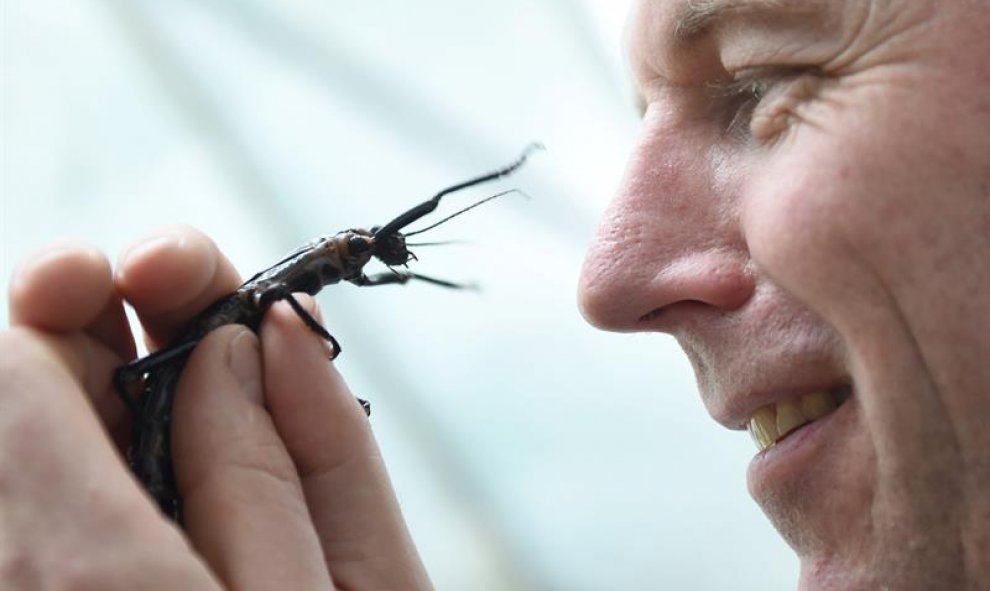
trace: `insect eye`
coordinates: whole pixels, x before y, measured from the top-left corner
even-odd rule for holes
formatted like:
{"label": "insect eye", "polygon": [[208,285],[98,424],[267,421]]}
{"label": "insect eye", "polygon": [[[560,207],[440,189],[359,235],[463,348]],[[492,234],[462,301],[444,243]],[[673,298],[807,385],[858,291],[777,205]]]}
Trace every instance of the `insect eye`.
{"label": "insect eye", "polygon": [[348,248],[352,254],[360,254],[367,251],[369,248],[369,244],[366,238],[354,236],[350,238],[348,242]]}

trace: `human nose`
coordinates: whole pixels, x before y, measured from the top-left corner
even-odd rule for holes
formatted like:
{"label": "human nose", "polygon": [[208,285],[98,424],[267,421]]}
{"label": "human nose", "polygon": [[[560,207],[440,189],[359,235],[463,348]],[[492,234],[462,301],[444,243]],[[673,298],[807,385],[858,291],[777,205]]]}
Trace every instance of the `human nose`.
{"label": "human nose", "polygon": [[718,153],[703,132],[680,127],[675,122],[647,115],[640,139],[632,155],[619,190],[602,218],[596,237],[586,255],[579,285],[579,304],[586,319],[597,327],[619,331],[656,330],[676,332],[676,321],[690,311],[731,311],[739,308],[752,296],[755,286],[745,242],[740,229],[735,201],[742,176],[740,167],[733,165],[724,153]]}

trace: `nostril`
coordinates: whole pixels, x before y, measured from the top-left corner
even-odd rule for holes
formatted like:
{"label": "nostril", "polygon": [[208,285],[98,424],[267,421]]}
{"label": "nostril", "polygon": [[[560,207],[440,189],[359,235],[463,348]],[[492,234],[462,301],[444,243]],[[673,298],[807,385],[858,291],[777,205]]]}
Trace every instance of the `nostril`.
{"label": "nostril", "polygon": [[664,308],[656,308],[643,315],[639,318],[640,322],[648,322],[656,319],[660,317],[664,312]]}
{"label": "nostril", "polygon": [[639,324],[650,324],[640,328],[644,330],[659,330],[663,331],[672,330],[676,324],[683,321],[683,318],[699,314],[703,314],[707,311],[721,309],[709,302],[691,299],[683,299],[651,310],[638,318]]}
{"label": "nostril", "polygon": [[687,254],[669,262],[652,281],[653,301],[647,316],[656,317],[668,306],[679,303],[703,304],[727,312],[740,308],[752,295],[755,289],[755,278],[747,264],[747,260],[741,252],[718,249]]}
{"label": "nostril", "polygon": [[665,330],[685,321],[687,316],[710,313],[714,311],[725,313],[741,308],[752,296],[755,290],[756,278],[748,265],[745,253],[728,248],[678,254],[666,259],[658,256],[645,262],[641,260],[634,270],[631,265],[622,266],[597,264],[586,264],[580,288],[580,303],[583,315],[591,324],[603,329],[616,331]]}

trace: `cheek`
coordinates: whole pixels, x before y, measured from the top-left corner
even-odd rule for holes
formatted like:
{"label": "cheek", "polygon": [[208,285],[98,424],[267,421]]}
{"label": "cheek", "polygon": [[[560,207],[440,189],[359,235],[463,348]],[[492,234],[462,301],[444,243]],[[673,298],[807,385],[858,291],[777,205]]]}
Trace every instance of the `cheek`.
{"label": "cheek", "polygon": [[799,125],[777,145],[767,149],[748,177],[741,204],[743,232],[755,261],[781,285],[813,299],[828,291],[846,299],[862,286],[866,275],[884,291],[899,294],[930,282],[931,274],[943,270],[945,261],[974,246],[960,243],[960,237],[981,235],[973,220],[985,219],[986,201],[972,198],[981,193],[976,171],[987,170],[985,155],[990,149],[978,116],[956,113],[934,97],[910,93],[867,81],[851,87],[814,125]]}
{"label": "cheek", "polygon": [[873,190],[869,181],[854,173],[853,165],[839,151],[809,151],[778,159],[752,176],[744,192],[741,225],[752,257],[757,266],[777,284],[821,313],[819,299],[830,294],[839,295],[849,287],[855,273],[860,272],[855,245],[862,232],[858,228],[870,224],[868,206]]}
{"label": "cheek", "polygon": [[901,122],[867,111],[835,120],[832,128],[800,130],[767,153],[748,180],[742,199],[742,229],[755,262],[775,281],[821,315],[831,316],[855,302],[863,303],[881,296],[917,261],[910,249],[919,245],[918,235],[936,215],[937,199],[932,199],[932,192],[944,184],[939,170],[925,170],[927,157],[915,147],[925,142]]}

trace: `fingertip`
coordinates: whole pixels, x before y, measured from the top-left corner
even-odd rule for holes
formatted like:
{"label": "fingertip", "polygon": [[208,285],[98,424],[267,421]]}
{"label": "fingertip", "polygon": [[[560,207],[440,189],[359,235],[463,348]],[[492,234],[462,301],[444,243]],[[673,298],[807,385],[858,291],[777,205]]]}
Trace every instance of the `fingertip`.
{"label": "fingertip", "polygon": [[150,347],[155,348],[170,341],[193,317],[218,299],[232,292],[240,282],[238,273],[212,240],[199,230],[188,226],[175,225],[164,227],[126,249],[120,257],[115,281],[119,291],[134,309],[146,331]]}
{"label": "fingertip", "polygon": [[183,373],[182,380],[191,384],[180,383],[180,387],[189,386],[198,392],[192,402],[183,399],[177,412],[187,412],[205,414],[221,411],[217,405],[229,405],[246,401],[259,408],[263,407],[263,392],[261,347],[257,336],[246,326],[235,324],[221,327],[211,332],[197,345]]}
{"label": "fingertip", "polygon": [[11,323],[15,325],[28,325],[39,329],[58,332],[79,330],[87,326],[103,312],[113,294],[112,272],[109,262],[102,252],[90,245],[76,241],[64,241],[44,248],[26,259],[14,273],[9,290]]}
{"label": "fingertip", "polygon": [[250,402],[260,406],[264,404],[261,349],[259,340],[253,332],[242,327],[242,329],[232,336],[227,345],[227,363],[229,370],[237,383],[243,396]]}
{"label": "fingertip", "polygon": [[196,398],[193,408],[201,407],[213,403],[211,397],[224,395],[216,390],[226,388],[230,385],[239,386],[243,381],[238,374],[244,375],[250,370],[246,367],[252,363],[260,366],[260,354],[252,354],[261,348],[256,336],[248,327],[237,324],[230,324],[218,328],[210,332],[197,343],[183,369],[179,384],[179,389],[190,385],[202,391]]}
{"label": "fingertip", "polygon": [[[321,307],[315,297],[305,293],[295,293],[293,295],[303,308],[319,322],[322,324],[324,320]],[[280,309],[279,314],[284,316],[291,321],[304,326],[303,322],[287,302],[280,302],[275,305]]]}
{"label": "fingertip", "polygon": [[211,239],[195,228],[179,225],[169,225],[158,229],[124,249],[118,259],[115,281],[125,298],[146,314],[157,314],[169,308],[180,306],[195,298],[209,283],[217,269],[218,259],[218,249]]}
{"label": "fingertip", "polygon": [[[288,302],[281,301],[274,304],[270,309],[263,320],[261,333],[265,334],[270,331],[277,333],[276,340],[290,339],[291,348],[302,347],[312,353],[317,350],[324,362],[330,361],[331,372],[336,373],[332,361],[330,344],[308,326]],[[303,293],[292,294],[308,314],[321,326],[326,327],[321,308],[315,298]],[[278,348],[270,350],[277,352]],[[272,328],[266,330],[267,325]]]}

